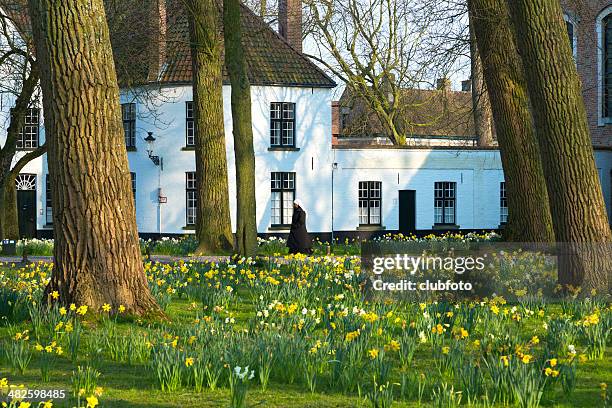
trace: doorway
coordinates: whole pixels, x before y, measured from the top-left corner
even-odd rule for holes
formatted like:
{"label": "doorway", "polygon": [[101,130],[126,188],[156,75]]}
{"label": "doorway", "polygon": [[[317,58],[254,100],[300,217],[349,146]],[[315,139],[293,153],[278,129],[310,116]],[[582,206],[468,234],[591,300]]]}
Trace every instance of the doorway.
{"label": "doorway", "polygon": [[417,232],[416,231],[416,190],[399,190],[399,232],[405,235]]}
{"label": "doorway", "polygon": [[20,238],[26,238],[28,239],[36,237],[36,174],[19,174],[16,179],[18,217],[19,233]]}

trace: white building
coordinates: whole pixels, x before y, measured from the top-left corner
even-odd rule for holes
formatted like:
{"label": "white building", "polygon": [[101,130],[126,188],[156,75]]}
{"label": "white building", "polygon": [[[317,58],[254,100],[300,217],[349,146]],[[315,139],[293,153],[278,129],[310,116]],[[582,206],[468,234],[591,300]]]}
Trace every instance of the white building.
{"label": "white building", "polygon": [[[274,234],[288,232],[294,198],[301,198],[308,213],[307,226],[310,232],[328,235],[332,230],[339,235],[377,232],[424,232],[434,230],[483,230],[499,228],[506,218],[504,179],[499,153],[495,148],[483,149],[468,146],[395,148],[387,146],[359,146],[332,144],[332,93],[335,83],[322,71],[300,53],[299,36],[295,36],[295,12],[280,22],[287,39],[282,38],[245,8],[242,13],[245,30],[245,48],[252,85],[252,110],[256,172],[257,225],[259,234]],[[193,232],[195,212],[195,190],[192,110],[191,65],[186,37],[187,31],[186,21],[178,16],[168,16],[160,8],[159,42],[165,49],[154,52],[147,76],[151,83],[123,90],[121,96],[126,142],[136,204],[136,217],[140,233],[145,236],[180,235]],[[52,232],[52,207],[47,180],[47,160],[46,155],[27,164],[18,180],[20,217],[31,221],[31,226],[24,225],[22,235],[50,236]],[[229,85],[223,87],[229,187],[232,221],[235,228],[235,174]],[[612,219],[612,148],[602,147],[595,154],[609,215]],[[20,147],[25,150],[45,142],[40,108],[34,107],[29,118]],[[151,155],[160,158],[158,165],[150,157],[145,139],[150,131],[155,139]],[[1,124],[0,140],[6,136],[7,120]],[[2,108],[5,116],[10,104],[10,98],[5,98]]]}

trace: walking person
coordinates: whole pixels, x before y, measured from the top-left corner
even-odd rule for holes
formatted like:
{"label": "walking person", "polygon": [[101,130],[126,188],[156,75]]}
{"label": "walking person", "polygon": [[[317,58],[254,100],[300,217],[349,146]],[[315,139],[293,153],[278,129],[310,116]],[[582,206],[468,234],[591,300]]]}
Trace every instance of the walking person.
{"label": "walking person", "polygon": [[294,207],[290,232],[287,242],[287,246],[289,247],[289,254],[295,254],[299,253],[306,254],[312,254],[312,240],[306,229],[306,212],[303,208],[302,202],[297,198],[293,203],[293,207]]}

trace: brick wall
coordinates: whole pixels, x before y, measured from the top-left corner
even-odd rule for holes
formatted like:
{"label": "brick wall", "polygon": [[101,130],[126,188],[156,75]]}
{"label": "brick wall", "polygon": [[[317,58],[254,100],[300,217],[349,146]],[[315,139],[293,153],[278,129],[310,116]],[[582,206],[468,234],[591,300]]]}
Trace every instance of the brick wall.
{"label": "brick wall", "polygon": [[599,94],[601,83],[598,71],[598,54],[601,50],[598,45],[597,18],[606,7],[610,5],[610,0],[585,0],[581,1],[569,0],[560,0],[567,17],[574,23],[577,57],[577,67],[582,82],[583,94],[587,112],[589,124],[594,146],[612,146],[612,124],[603,125],[599,122],[601,101]]}

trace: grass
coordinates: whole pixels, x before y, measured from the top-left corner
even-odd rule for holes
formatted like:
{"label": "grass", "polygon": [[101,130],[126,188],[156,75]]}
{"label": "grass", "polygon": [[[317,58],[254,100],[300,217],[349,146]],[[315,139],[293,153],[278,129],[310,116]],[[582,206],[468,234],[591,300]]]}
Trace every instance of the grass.
{"label": "grass", "polygon": [[[202,393],[197,393],[187,389],[183,389],[176,393],[169,394],[156,389],[145,364],[132,365],[105,360],[100,369],[102,376],[100,384],[103,388],[101,406],[108,407],[129,408],[145,407],[152,408],[197,407],[228,407],[230,399],[229,392],[226,388],[213,391],[206,390]],[[273,382],[268,390],[263,393],[256,385],[249,393],[248,398],[251,406],[278,408],[294,407],[298,408],[366,407],[371,406],[361,398],[329,390],[312,394],[301,385],[290,385]],[[551,395],[543,402],[542,406],[559,407],[592,407],[601,406],[599,383],[612,383],[612,360],[608,359],[589,361],[580,366],[578,373],[578,382],[575,390],[569,398],[558,392]],[[70,377],[76,365],[85,364],[85,359],[81,359],[74,365],[64,357],[51,373],[51,381],[47,383],[40,382],[38,366],[34,362],[23,376],[11,371],[5,359],[0,363],[0,378],[8,376],[13,384],[24,384],[33,389],[64,389],[70,392]],[[174,327],[180,327],[190,324],[196,316],[196,311],[189,311],[189,301],[177,299],[172,303],[167,312]],[[415,356],[415,371],[428,373],[433,365],[430,350],[423,350]],[[73,398],[63,401],[55,400],[54,407],[72,407],[76,404]],[[418,407],[418,403],[414,401],[394,403],[394,407]],[[238,307],[246,315],[254,308],[246,302]],[[126,321],[118,324],[123,331],[138,325]],[[0,331],[0,338],[5,339],[9,336],[8,328],[4,327]],[[24,323],[18,326],[20,330],[27,328],[28,324]],[[424,401],[423,406],[431,406],[431,401]],[[608,346],[607,355],[612,351]]]}
{"label": "grass", "polygon": [[[538,378],[543,378],[542,368],[552,357],[560,359],[557,368],[589,352],[587,338],[580,333],[601,328],[609,334],[612,320],[611,303],[580,300],[526,303],[524,298],[504,292],[509,304],[497,298],[481,303],[446,304],[429,302],[425,304],[376,298],[365,300],[362,296],[352,260],[303,260],[288,257],[286,264],[218,264],[183,262],[167,265],[146,263],[145,268],[153,292],[160,296],[169,296],[165,321],[146,320],[91,310],[83,317],[69,311],[65,316],[59,314],[57,307],[44,316],[36,339],[35,326],[26,309],[27,303],[38,299],[51,269],[41,262],[19,270],[0,266],[0,316],[7,316],[0,320],[0,379],[7,377],[10,384],[23,384],[32,389],[63,389],[71,394],[71,379],[77,366],[95,365],[101,374],[97,385],[101,387],[100,407],[229,407],[231,398],[227,376],[232,367],[248,365],[260,374],[260,357],[270,350],[275,357],[269,386],[263,391],[257,376],[251,383],[247,396],[247,407],[374,407],[367,394],[372,392],[373,377],[382,365],[388,366],[387,380],[393,388],[393,407],[454,406],[433,400],[435,389],[445,383],[464,393],[462,405],[467,406],[460,368],[473,362],[482,373],[487,393],[496,391],[483,360],[488,355],[498,362],[501,355],[509,355],[520,367],[530,367]],[[570,394],[563,393],[559,383],[544,390],[541,407],[603,407],[600,383],[612,384],[612,365],[609,335],[602,358],[586,358],[576,366],[576,386]],[[128,354],[134,357],[146,341],[152,350],[175,349],[179,356],[165,365],[180,368],[183,377],[177,391],[161,391],[155,369],[153,353],[131,363],[126,357],[113,357],[110,345],[103,340],[114,338],[131,345]],[[53,360],[49,382],[40,381],[41,358],[36,354],[23,374],[13,368],[6,350],[13,343],[15,334],[29,330],[28,346],[31,350],[38,341],[44,345],[55,339],[64,352]],[[221,358],[225,365],[218,388],[195,391],[185,357],[201,361],[206,358]],[[577,355],[568,355],[569,342],[552,351],[547,327],[555,320],[569,318],[577,333],[571,341],[577,351]],[[68,333],[54,327],[58,321],[83,324],[84,329],[76,362],[69,361]],[[403,365],[397,351],[383,347],[403,339],[414,339],[416,350],[412,362]],[[308,389],[303,361],[310,361],[320,355],[323,360],[314,393]],[[421,405],[412,387],[401,388],[402,375],[417,375],[424,373],[424,391]],[[480,318],[463,340],[455,333],[468,324],[465,313],[471,309],[478,310]],[[335,377],[333,366],[341,360],[344,374],[349,373],[345,383]],[[54,407],[76,407],[76,399],[71,397],[66,400],[54,400]],[[91,354],[102,343],[102,359],[96,364]],[[519,361],[523,354],[532,355],[535,361],[524,366]],[[457,362],[458,368],[440,368],[443,361]],[[446,325],[441,335],[430,332],[437,324]],[[355,350],[359,350],[352,364],[346,356]],[[291,361],[293,351],[301,352],[302,359]],[[9,300],[9,293],[22,295],[19,301]],[[369,357],[371,350],[378,350],[379,356]],[[352,332],[359,332],[353,340],[346,337]],[[447,356],[442,350],[446,347],[452,350]],[[273,341],[261,347],[260,341]]]}

